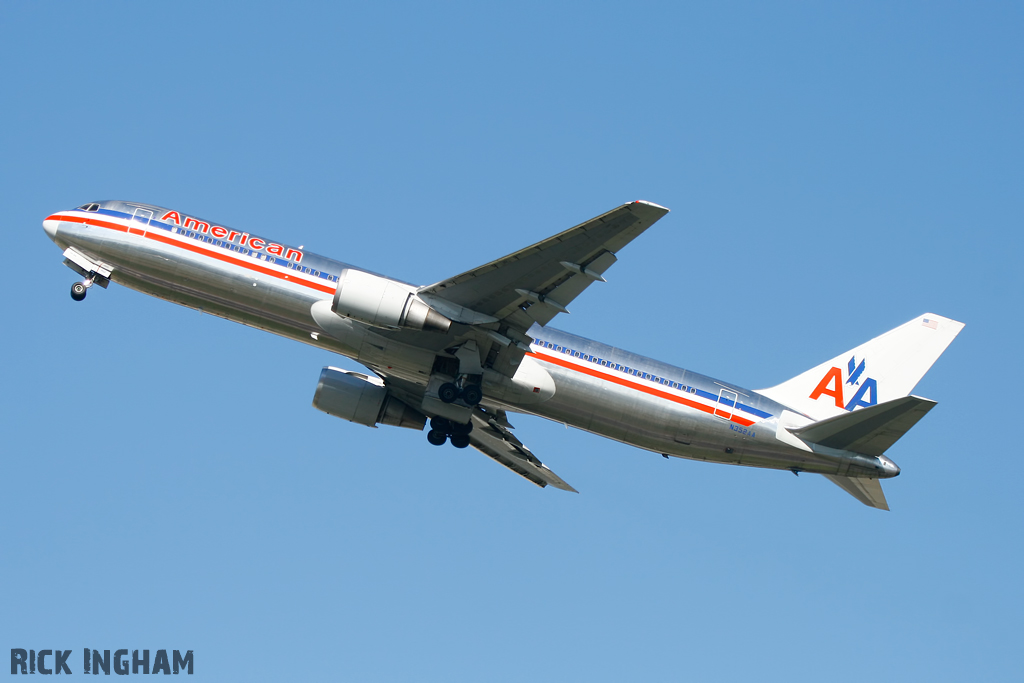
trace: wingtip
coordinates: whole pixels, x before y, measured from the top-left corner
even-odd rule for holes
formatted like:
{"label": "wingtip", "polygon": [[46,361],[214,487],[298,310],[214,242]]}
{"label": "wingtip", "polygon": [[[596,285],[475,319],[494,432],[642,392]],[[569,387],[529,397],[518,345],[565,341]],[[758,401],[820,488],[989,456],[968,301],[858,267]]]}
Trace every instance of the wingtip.
{"label": "wingtip", "polygon": [[653,202],[648,201],[644,200],[636,200],[627,204],[628,205],[632,205],[639,204],[660,210],[666,212],[666,213],[670,212],[670,209],[664,206],[659,205]]}

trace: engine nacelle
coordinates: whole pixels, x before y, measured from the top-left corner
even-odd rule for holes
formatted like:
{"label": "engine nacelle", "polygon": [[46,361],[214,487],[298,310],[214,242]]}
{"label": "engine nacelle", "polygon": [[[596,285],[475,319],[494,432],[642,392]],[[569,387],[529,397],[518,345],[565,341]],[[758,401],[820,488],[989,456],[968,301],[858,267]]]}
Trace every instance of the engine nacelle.
{"label": "engine nacelle", "polygon": [[376,275],[353,269],[342,269],[331,310],[338,315],[351,318],[372,326],[395,329],[403,327],[428,331],[447,332],[452,321],[418,299],[412,287]]}
{"label": "engine nacelle", "polygon": [[422,430],[426,423],[426,416],[391,395],[378,378],[326,366],[322,371],[313,401],[314,407],[328,414],[374,428],[378,424]]}

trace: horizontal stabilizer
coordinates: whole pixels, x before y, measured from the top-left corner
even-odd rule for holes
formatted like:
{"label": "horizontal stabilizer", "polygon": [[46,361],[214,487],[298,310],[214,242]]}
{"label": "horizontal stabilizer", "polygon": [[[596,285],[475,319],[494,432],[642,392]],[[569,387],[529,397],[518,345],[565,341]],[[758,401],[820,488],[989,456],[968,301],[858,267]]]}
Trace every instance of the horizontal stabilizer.
{"label": "horizontal stabilizer", "polygon": [[850,451],[870,456],[880,456],[936,405],[935,401],[914,396],[908,396],[833,417],[790,431],[804,441],[832,448]]}
{"label": "horizontal stabilizer", "polygon": [[889,508],[880,483],[877,479],[855,478],[831,475],[823,475],[867,506],[888,511]]}

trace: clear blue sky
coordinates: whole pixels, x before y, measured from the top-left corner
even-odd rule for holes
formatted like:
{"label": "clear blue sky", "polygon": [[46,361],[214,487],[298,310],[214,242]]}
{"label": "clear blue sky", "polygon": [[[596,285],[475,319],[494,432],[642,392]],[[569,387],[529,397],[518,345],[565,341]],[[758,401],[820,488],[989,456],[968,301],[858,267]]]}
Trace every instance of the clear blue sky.
{"label": "clear blue sky", "polygon": [[[73,671],[81,672],[81,648],[194,649],[197,680],[506,681],[908,681],[1019,680],[1022,625],[1021,379],[1024,146],[1024,9],[1020,3],[521,3],[498,6],[475,3],[6,3],[0,6],[0,212],[7,256],[3,350],[0,661],[12,647],[74,649]],[[581,494],[537,489],[472,450],[435,449],[414,431],[353,426],[309,407],[321,366],[354,362],[113,286],[76,305],[67,294],[74,277],[40,227],[48,213],[107,197],[175,207],[414,282],[428,284],[519,248],[638,197],[674,211],[621,254],[606,283],[589,289],[557,326],[753,388],[770,386],[928,310],[968,324],[916,391],[940,405],[890,452],[904,474],[885,485],[892,513],[868,509],[820,477],[671,460],[535,418],[514,418],[519,436]]]}

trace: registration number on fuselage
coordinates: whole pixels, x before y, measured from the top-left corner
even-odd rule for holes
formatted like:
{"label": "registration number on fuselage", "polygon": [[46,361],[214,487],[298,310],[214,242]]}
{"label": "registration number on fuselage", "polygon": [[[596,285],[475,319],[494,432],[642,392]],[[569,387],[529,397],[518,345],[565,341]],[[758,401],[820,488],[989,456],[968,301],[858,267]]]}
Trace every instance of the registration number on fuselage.
{"label": "registration number on fuselage", "polygon": [[748,436],[751,438],[756,438],[755,432],[754,430],[731,423],[730,422],[729,428],[733,431],[740,433],[741,435]]}

